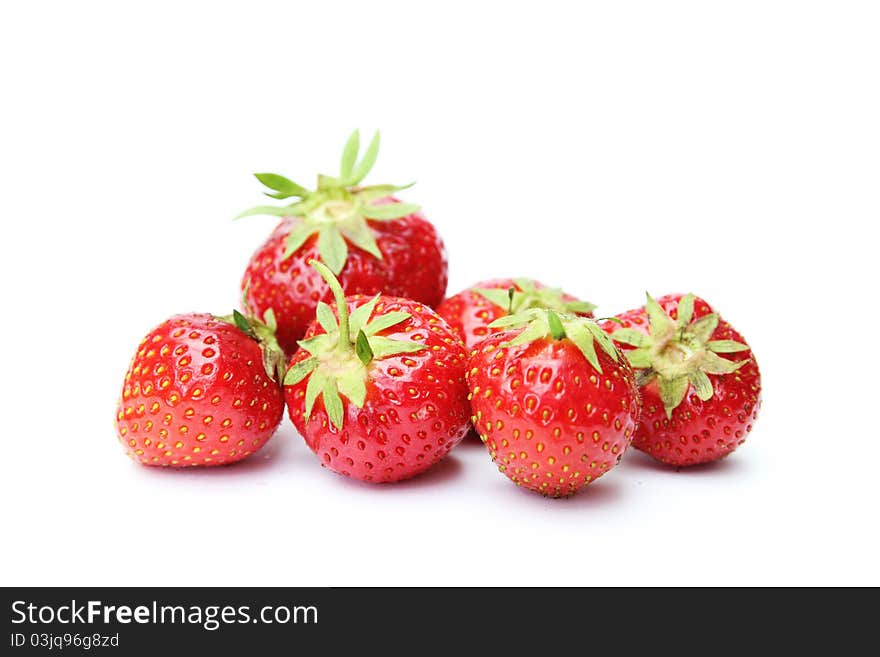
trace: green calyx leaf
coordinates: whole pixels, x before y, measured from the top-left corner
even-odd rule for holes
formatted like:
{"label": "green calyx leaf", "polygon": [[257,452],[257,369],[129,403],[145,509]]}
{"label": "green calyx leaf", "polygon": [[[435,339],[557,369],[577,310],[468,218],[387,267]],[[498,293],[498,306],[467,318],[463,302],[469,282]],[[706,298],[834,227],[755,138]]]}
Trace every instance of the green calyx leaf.
{"label": "green calyx leaf", "polygon": [[348,247],[344,238],[339,230],[331,225],[322,226],[319,232],[318,245],[318,250],[322,259],[335,274],[339,274],[344,266],[348,255]]}
{"label": "green calyx leaf", "polygon": [[408,313],[400,311],[393,311],[378,317],[364,327],[363,332],[369,337],[373,336],[383,330],[387,329],[408,319],[411,315]]}
{"label": "green calyx leaf", "polygon": [[649,320],[650,330],[652,334],[658,334],[668,332],[674,325],[673,320],[669,317],[658,303],[647,293],[647,301],[645,307]]}
{"label": "green calyx leaf", "polygon": [[371,336],[368,340],[374,355],[374,359],[380,359],[404,353],[412,353],[424,350],[424,346],[415,342],[392,339],[380,336]]}
{"label": "green calyx leaf", "polygon": [[697,320],[682,330],[688,332],[696,339],[703,343],[708,342],[717,327],[719,322],[718,314],[712,313]]}
{"label": "green calyx leaf", "polygon": [[[694,305],[695,298],[693,294],[688,294],[681,298],[677,310],[677,326],[679,329],[683,329],[691,323],[693,315]],[[655,301],[653,305],[657,305]]]}
{"label": "green calyx leaf", "polygon": [[412,214],[416,212],[420,209],[418,205],[403,203],[389,203],[380,205],[365,205],[362,211],[365,217],[376,220],[387,220],[398,219]]}
{"label": "green calyx leaf", "polygon": [[309,190],[281,175],[272,173],[259,173],[254,176],[271,191],[266,194],[277,199],[295,198],[296,201],[286,206],[257,206],[241,212],[236,218],[257,215],[298,218],[293,224],[287,242],[283,258],[287,258],[302,247],[310,237],[317,235],[319,252],[322,260],[336,276],[341,272],[347,259],[350,244],[379,259],[383,257],[374,234],[367,221],[384,221],[402,218],[418,211],[420,206],[395,202],[375,203],[413,185],[380,185],[361,187],[360,183],[371,170],[377,158],[380,138],[377,130],[363,156],[359,160],[360,140],[359,133],[356,129],[346,142],[341,159],[339,176],[318,175],[317,189]]}
{"label": "green calyx leaf", "polygon": [[515,278],[516,287],[510,288],[477,288],[473,290],[495,305],[506,310],[511,315],[535,308],[542,308],[559,313],[576,314],[588,314],[597,307],[593,304],[585,301],[575,300],[567,300],[563,291],[559,288],[538,287],[534,280],[523,278]]}
{"label": "green calyx leaf", "polygon": [[553,338],[557,340],[560,340],[566,337],[566,332],[558,315],[551,310],[547,310],[547,323]]}
{"label": "green calyx leaf", "polygon": [[682,402],[687,392],[689,383],[688,378],[683,376],[671,379],[658,377],[658,383],[661,400],[666,411],[667,418],[671,418],[671,412],[675,408]]}
{"label": "green calyx leaf", "polygon": [[632,328],[619,328],[611,335],[616,342],[636,348],[624,352],[632,367],[637,369],[641,385],[657,379],[659,392],[668,418],[685,397],[690,387],[702,401],[710,400],[715,392],[708,375],[723,375],[733,373],[749,360],[736,362],[720,357],[719,353],[732,353],[749,350],[749,346],[730,340],[710,340],[721,320],[716,313],[709,313],[697,319],[693,319],[695,296],[689,293],[679,300],[676,320],[672,319],[649,294],[645,307],[649,322],[649,329],[647,334]]}
{"label": "green calyx leaf", "polygon": [[650,341],[650,337],[632,328],[622,328],[616,330],[613,334],[614,340],[620,343],[636,347],[641,347],[647,345]]}
{"label": "green calyx leaf", "polygon": [[688,379],[700,399],[705,401],[711,398],[714,392],[712,384],[707,375],[703,370],[695,370],[688,375]]}
{"label": "green calyx leaf", "polygon": [[381,260],[383,255],[377,243],[373,232],[366,222],[355,218],[345,224],[340,225],[339,228],[343,236],[355,246]]}
{"label": "green calyx leaf", "polygon": [[355,166],[360,148],[359,135],[359,130],[355,129],[350,136],[345,145],[341,159],[340,174],[340,179],[347,180],[350,178]]}
{"label": "green calyx leaf", "polygon": [[355,350],[358,357],[364,365],[368,365],[372,361],[375,356],[374,352],[365,333],[361,329],[357,334],[355,345]]}
{"label": "green calyx leaf", "polygon": [[315,402],[321,398],[330,421],[337,430],[342,430],[345,415],[343,397],[358,408],[363,407],[366,397],[366,384],[371,363],[390,356],[424,350],[424,345],[414,342],[392,339],[378,334],[411,318],[407,312],[393,311],[374,315],[381,296],[376,295],[350,312],[341,286],[331,270],[323,263],[314,260],[309,263],[317,270],[329,285],[335,300],[337,313],[326,303],[319,303],[316,312],[317,321],[325,332],[300,341],[298,345],[310,355],[292,366],[284,378],[285,385],[295,385],[309,377],[306,387],[305,412],[306,421],[310,420]]}
{"label": "green calyx leaf", "polygon": [[313,357],[309,357],[291,366],[285,375],[283,382],[285,386],[294,385],[300,382],[310,373],[314,370],[317,364],[317,359]]}
{"label": "green calyx leaf", "polygon": [[594,343],[594,337],[586,326],[580,324],[567,327],[566,333],[570,340],[576,344],[584,356],[596,371],[601,373],[602,369],[597,356]]}
{"label": "green calyx leaf", "polygon": [[329,305],[322,301],[320,301],[317,306],[316,313],[317,320],[327,334],[334,334],[338,329],[338,324],[335,315]]}
{"label": "green calyx leaf", "polygon": [[278,199],[283,199],[293,197],[305,197],[308,193],[306,189],[285,177],[277,174],[269,173],[256,173],[255,176],[261,183],[275,193],[266,192],[266,195]]}
{"label": "green calyx leaf", "polygon": [[323,387],[321,392],[325,408],[332,424],[337,428],[341,428],[343,424],[343,404],[339,394],[340,384],[328,376],[323,380]]}
{"label": "green calyx leaf", "polygon": [[[352,158],[352,165],[349,173],[342,171],[341,179],[345,185],[350,186],[358,185],[369,173],[375,164],[378,154],[380,142],[380,133],[377,129],[364,155],[359,162],[355,163],[358,151],[358,147],[354,149],[354,154]],[[357,135],[357,130],[353,135]]]}
{"label": "green calyx leaf", "polygon": [[365,203],[386,198],[397,192],[408,189],[415,185],[415,181],[404,185],[395,185],[385,184],[361,187],[357,191],[358,198]]}
{"label": "green calyx leaf", "polygon": [[276,207],[278,206],[255,206],[257,207],[250,208],[238,214],[234,219],[257,215],[268,215],[281,217],[292,216],[296,216],[296,206]]}
{"label": "green calyx leaf", "polygon": [[349,323],[351,335],[356,335],[363,330],[372,314],[380,298],[381,294],[374,295],[374,297],[351,312]]}
{"label": "green calyx leaf", "polygon": [[711,340],[706,344],[710,351],[717,353],[733,353],[748,350],[748,346],[731,340],[723,340],[711,341]]}
{"label": "green calyx leaf", "polygon": [[231,315],[217,317],[221,320],[233,325],[250,338],[258,342],[262,353],[264,369],[272,381],[279,382],[285,379],[286,360],[285,355],[276,338],[277,323],[274,313],[271,308],[265,311],[263,321],[251,316],[247,316],[234,309]]}
{"label": "green calyx leaf", "polygon": [[233,316],[232,314],[233,322],[237,328],[253,339],[256,339],[256,335],[248,319],[241,313],[237,310],[233,310]]}
{"label": "green calyx leaf", "polygon": [[512,346],[528,344],[540,339],[568,340],[574,344],[593,368],[601,374],[602,370],[596,351],[596,344],[617,363],[619,359],[619,353],[613,342],[597,323],[592,319],[540,308],[532,308],[516,314],[502,317],[489,324],[490,328],[510,328],[523,327],[522,331],[503,346]]}

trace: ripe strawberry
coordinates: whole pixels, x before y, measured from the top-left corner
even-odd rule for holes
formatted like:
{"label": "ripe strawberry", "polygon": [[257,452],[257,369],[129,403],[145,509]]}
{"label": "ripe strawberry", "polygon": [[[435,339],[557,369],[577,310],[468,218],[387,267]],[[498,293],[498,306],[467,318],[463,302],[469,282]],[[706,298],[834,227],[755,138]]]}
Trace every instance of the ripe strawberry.
{"label": "ripe strawberry", "polygon": [[469,358],[467,375],[474,423],[500,471],[517,484],[545,495],[556,497],[571,495],[615,466],[631,442],[639,415],[640,398],[632,370],[608,337],[593,320],[541,309],[534,309],[497,320],[490,327],[502,329],[478,344]]}
{"label": "ripe strawberry", "polygon": [[464,437],[470,423],[464,372],[466,350],[457,335],[439,316],[423,304],[407,299],[381,295],[370,298],[360,295],[344,297],[340,284],[322,263],[312,261],[334,293],[339,321],[330,307],[321,301],[317,307],[317,321],[310,326],[298,352],[292,358],[284,381],[286,399],[291,420],[325,467],[341,474],[366,481],[389,482],[409,478],[436,463]]}
{"label": "ripe strawberry", "polygon": [[256,174],[257,179],[274,192],[268,196],[281,199],[294,197],[299,200],[287,206],[258,206],[238,216],[265,214],[282,217],[281,222],[265,243],[251,257],[242,281],[246,307],[261,315],[271,308],[278,319],[278,341],[289,354],[296,349],[296,341],[302,337],[313,318],[318,302],[332,300],[329,286],[307,263],[320,258],[336,275],[348,294],[385,294],[410,298],[433,307],[443,299],[447,283],[447,260],[444,245],[435,229],[418,210],[418,206],[399,202],[392,194],[410,186],[379,185],[366,187],[359,186],[377,159],[380,133],[375,135],[363,158],[358,163],[359,137],[356,130],[345,145],[339,177],[319,175],[317,189],[310,191],[278,174]]}
{"label": "ripe strawberry", "polygon": [[[514,314],[533,308],[545,308],[561,313],[569,313],[590,317],[595,306],[565,293],[559,288],[549,288],[538,282],[527,278],[497,279],[482,282],[446,299],[437,307],[437,311],[461,336],[467,348],[471,349],[490,333],[489,324],[507,314]],[[513,294],[512,298],[508,295],[512,288]]]}
{"label": "ripe strawberry", "polygon": [[283,369],[283,354],[273,336],[273,319],[270,313],[265,324],[235,312],[229,319],[206,314],[177,314],[155,328],[142,340],[126,375],[116,417],[117,433],[129,456],[142,464],[157,466],[216,466],[239,461],[256,451],[273,435],[283,415],[283,396],[279,382]]}
{"label": "ripe strawberry", "polygon": [[[606,325],[614,340],[619,343],[633,367],[637,369],[643,397],[643,412],[634,440],[635,447],[666,463],[679,466],[709,462],[725,457],[743,443],[756,418],[761,401],[761,384],[758,366],[745,340],[702,299],[690,294],[665,296],[655,301],[648,295],[646,306],[617,316],[622,325]],[[737,362],[724,358],[724,354],[736,354]]]}

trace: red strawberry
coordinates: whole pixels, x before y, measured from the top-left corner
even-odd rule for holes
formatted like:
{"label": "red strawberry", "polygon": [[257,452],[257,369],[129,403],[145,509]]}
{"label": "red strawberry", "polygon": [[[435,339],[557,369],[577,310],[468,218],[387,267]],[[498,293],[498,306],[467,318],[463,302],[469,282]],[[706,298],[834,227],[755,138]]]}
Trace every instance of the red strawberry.
{"label": "red strawberry", "polygon": [[[631,442],[639,414],[640,398],[632,370],[608,337],[593,320],[538,309],[494,321],[492,328],[506,329],[487,337],[470,355],[467,375],[474,423],[500,471],[517,484],[545,495],[556,497],[571,495],[615,466]],[[509,330],[524,325],[523,331]]]}
{"label": "red strawberry", "polygon": [[[761,401],[761,384],[758,366],[745,340],[702,299],[689,294],[664,296],[655,301],[648,295],[646,307],[626,312],[617,317],[623,325],[606,325],[614,340],[621,344],[632,366],[637,369],[643,396],[643,413],[634,440],[635,447],[666,463],[679,466],[709,462],[725,457],[743,443],[756,418]],[[735,354],[736,361],[725,358],[727,354]]]}
{"label": "red strawberry", "polygon": [[399,202],[392,194],[409,186],[380,185],[361,187],[361,182],[373,166],[378,152],[379,136],[377,131],[362,160],[358,163],[359,138],[356,130],[345,145],[339,177],[319,175],[317,190],[310,191],[278,174],[256,174],[257,178],[274,192],[267,195],[280,199],[295,197],[297,201],[287,206],[260,206],[246,211],[239,216],[266,214],[282,217],[282,221],[269,238],[252,256],[242,281],[246,307],[260,316],[271,308],[278,319],[278,341],[287,352],[291,353],[311,322],[318,302],[332,300],[329,285],[307,264],[318,257],[336,274],[347,294],[374,294],[379,293],[410,298],[433,307],[443,299],[447,283],[447,260],[444,245],[435,229],[418,210],[418,206]]}
{"label": "red strawberry", "polygon": [[[570,313],[592,318],[593,304],[579,300],[557,288],[548,288],[541,283],[527,278],[497,279],[482,282],[444,300],[437,308],[437,312],[460,334],[469,350],[490,333],[489,324],[508,313],[514,314],[533,308],[545,308],[562,313]],[[512,300],[509,295],[510,288],[514,290]]]}
{"label": "red strawberry", "polygon": [[463,438],[470,423],[464,372],[466,353],[463,343],[445,321],[423,304],[408,299],[379,295],[372,298],[356,295],[345,298],[338,282],[321,262],[312,263],[328,283],[335,297],[339,321],[330,306],[322,302],[317,306],[317,321],[310,326],[298,352],[293,356],[284,383],[289,416],[312,450],[321,458],[322,465],[341,474],[366,481],[389,482],[408,478],[432,466]]}
{"label": "red strawberry", "polygon": [[178,466],[216,466],[238,461],[258,450],[273,435],[283,415],[284,404],[279,375],[283,373],[283,354],[273,336],[271,312],[265,324],[235,312],[232,318],[221,318],[206,314],[184,314],[173,316],[155,328],[142,340],[126,375],[116,419],[117,433],[129,456],[144,465]]}

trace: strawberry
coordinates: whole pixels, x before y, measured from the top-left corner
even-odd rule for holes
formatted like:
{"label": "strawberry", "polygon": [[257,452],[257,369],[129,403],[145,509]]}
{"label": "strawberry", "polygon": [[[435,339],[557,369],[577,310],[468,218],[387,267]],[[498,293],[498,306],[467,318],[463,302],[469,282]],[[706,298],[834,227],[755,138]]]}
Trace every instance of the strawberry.
{"label": "strawberry", "polygon": [[361,182],[375,163],[379,145],[379,132],[375,135],[362,159],[358,163],[359,137],[356,130],[345,145],[339,177],[319,175],[317,189],[311,191],[278,174],[256,174],[257,179],[272,191],[268,195],[277,199],[297,198],[288,206],[258,206],[238,216],[265,214],[282,217],[280,224],[251,257],[242,281],[246,307],[261,315],[271,308],[277,317],[279,343],[290,354],[314,317],[317,303],[333,299],[329,286],[308,263],[314,259],[321,259],[338,278],[347,294],[372,294],[381,293],[409,298],[433,307],[443,299],[447,283],[447,260],[444,245],[437,232],[415,205],[399,202],[392,194],[410,186],[381,185],[361,187]]}
{"label": "strawberry", "polygon": [[290,417],[310,448],[320,457],[323,466],[348,477],[375,482],[391,482],[409,478],[436,463],[464,437],[470,423],[464,372],[467,352],[459,338],[443,319],[420,302],[385,295],[345,297],[338,281],[324,264],[313,260],[312,264],[327,282],[334,295],[338,317],[327,303],[318,302],[317,319],[309,328],[299,350],[293,356],[283,384]]}
{"label": "strawberry", "polygon": [[283,370],[283,354],[273,335],[273,316],[268,313],[265,323],[245,317],[236,311],[228,318],[196,313],[175,315],[149,332],[141,342],[126,375],[116,417],[117,433],[129,456],[142,464],[154,466],[216,466],[236,462],[257,451],[273,435],[283,416],[283,396],[279,381]]}
{"label": "strawberry", "polygon": [[549,288],[538,282],[527,278],[497,279],[482,282],[444,300],[437,308],[437,312],[460,334],[469,350],[490,333],[489,324],[507,314],[514,314],[533,308],[546,308],[556,312],[569,313],[590,317],[595,306],[585,301],[581,301],[557,288]]}
{"label": "strawberry", "polygon": [[557,497],[570,495],[602,475],[617,464],[632,440],[639,414],[640,397],[632,370],[608,337],[594,320],[542,309],[532,309],[494,321],[489,327],[502,329],[479,343],[469,358],[467,375],[474,424],[500,471],[517,484],[542,494]]}
{"label": "strawberry", "polygon": [[[681,466],[709,462],[725,457],[743,443],[756,418],[761,401],[761,384],[758,366],[746,341],[702,299],[690,294],[665,296],[655,301],[649,294],[644,307],[617,315],[621,325],[605,326],[637,372],[644,401],[642,417],[634,439],[634,446],[666,464]],[[727,354],[735,354],[736,361],[726,358]]]}

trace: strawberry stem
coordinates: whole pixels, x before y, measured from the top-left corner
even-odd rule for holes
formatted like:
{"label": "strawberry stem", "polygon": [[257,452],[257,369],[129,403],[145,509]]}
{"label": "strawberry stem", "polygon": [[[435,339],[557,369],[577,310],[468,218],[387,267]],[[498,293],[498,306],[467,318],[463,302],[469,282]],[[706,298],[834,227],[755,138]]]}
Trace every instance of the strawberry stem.
{"label": "strawberry stem", "polygon": [[349,329],[349,314],[344,292],[338,280],[327,266],[316,260],[310,260],[309,264],[314,267],[327,283],[333,294],[337,307],[339,322],[339,339],[338,346],[340,350],[351,350],[351,343]]}

